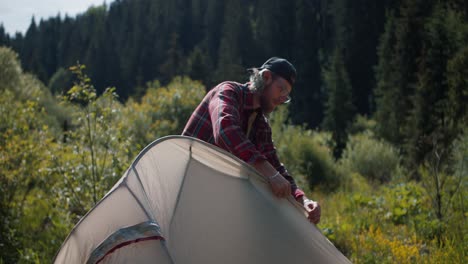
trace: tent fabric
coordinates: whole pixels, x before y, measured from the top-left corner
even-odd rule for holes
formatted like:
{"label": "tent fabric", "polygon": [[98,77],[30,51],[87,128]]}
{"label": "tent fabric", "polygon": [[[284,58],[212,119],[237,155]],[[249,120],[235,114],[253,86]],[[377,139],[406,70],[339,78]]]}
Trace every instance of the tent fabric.
{"label": "tent fabric", "polygon": [[105,240],[92,252],[90,257],[87,262],[88,264],[92,264],[101,262],[106,256],[121,248],[130,244],[150,240],[164,240],[161,234],[159,226],[155,222],[148,221],[132,226],[120,229]]}
{"label": "tent fabric", "polygon": [[182,136],[168,136],[153,142],[140,153],[124,175],[94,208],[89,211],[73,229],[62,245],[55,258],[54,263],[238,263],[350,263],[318,229],[305,218],[305,211],[292,197],[281,199],[274,197],[266,181],[250,166],[231,154],[200,140]]}

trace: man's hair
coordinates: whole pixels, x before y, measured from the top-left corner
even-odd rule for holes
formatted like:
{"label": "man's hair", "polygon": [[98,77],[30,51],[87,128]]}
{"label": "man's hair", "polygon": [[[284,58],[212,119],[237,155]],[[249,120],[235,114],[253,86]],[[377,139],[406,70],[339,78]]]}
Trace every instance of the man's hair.
{"label": "man's hair", "polygon": [[[265,85],[263,77],[263,72],[267,71],[267,69],[263,69],[261,70],[257,68],[250,68],[249,70],[250,74],[249,78],[250,84],[249,89],[253,92],[258,93],[262,93]],[[275,80],[276,76],[273,72],[271,72],[273,80],[274,78]]]}

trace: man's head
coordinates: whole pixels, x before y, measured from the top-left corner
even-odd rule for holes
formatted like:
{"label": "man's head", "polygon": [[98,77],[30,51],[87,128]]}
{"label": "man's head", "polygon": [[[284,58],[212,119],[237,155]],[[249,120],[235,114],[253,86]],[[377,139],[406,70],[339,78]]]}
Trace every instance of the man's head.
{"label": "man's head", "polygon": [[250,80],[251,84],[250,86],[251,90],[256,92],[259,96],[261,109],[266,113],[270,113],[279,105],[290,101],[289,95],[296,78],[296,71],[294,67],[291,63],[284,59],[276,57],[272,57],[265,62],[261,67],[249,69],[251,73]]}

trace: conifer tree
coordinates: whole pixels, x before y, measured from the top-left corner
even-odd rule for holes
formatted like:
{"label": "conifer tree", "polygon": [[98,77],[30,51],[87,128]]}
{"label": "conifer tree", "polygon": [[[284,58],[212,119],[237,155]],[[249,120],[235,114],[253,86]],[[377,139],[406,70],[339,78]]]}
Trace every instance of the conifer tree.
{"label": "conifer tree", "polygon": [[334,154],[336,158],[338,158],[345,146],[347,138],[347,130],[353,119],[356,112],[355,106],[353,105],[351,84],[345,67],[343,57],[340,50],[337,48],[331,58],[330,66],[323,71],[324,84],[326,89],[327,99],[325,109],[325,115],[323,123],[323,127],[331,131],[335,142]]}
{"label": "conifer tree", "polygon": [[[457,91],[456,85],[449,87],[447,76],[448,63],[457,51],[465,47],[468,38],[467,25],[456,11],[447,8],[442,4],[437,4],[424,26],[424,33],[422,54],[419,59],[418,76],[418,83],[412,101],[413,108],[411,112],[407,126],[407,135],[406,147],[411,161],[419,165],[428,153],[432,151],[434,144],[447,150],[456,136],[460,132],[457,126],[459,116],[450,113],[460,112],[460,99],[463,98],[462,91]],[[462,98],[457,98],[452,94],[458,94]]]}

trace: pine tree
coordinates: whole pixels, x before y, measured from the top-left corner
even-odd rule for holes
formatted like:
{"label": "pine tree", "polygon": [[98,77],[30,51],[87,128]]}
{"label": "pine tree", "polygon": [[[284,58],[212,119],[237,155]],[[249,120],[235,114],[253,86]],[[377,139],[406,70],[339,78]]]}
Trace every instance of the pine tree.
{"label": "pine tree", "polygon": [[[448,87],[447,98],[445,104],[446,113],[450,130],[457,131],[463,131],[468,123],[468,109],[467,105],[468,99],[468,79],[465,77],[468,76],[468,46],[461,47],[461,48],[447,63],[447,82]],[[465,23],[464,27],[465,31],[465,38],[468,37],[468,27]],[[464,42],[468,41],[467,38]]]}
{"label": "pine tree", "polygon": [[448,62],[456,54],[459,49],[465,48],[464,40],[468,39],[467,25],[458,13],[447,8],[442,4],[437,4],[424,26],[423,50],[419,59],[418,82],[412,101],[413,108],[408,122],[406,147],[411,161],[419,165],[436,145],[447,150],[459,132],[457,125],[459,116],[450,113],[460,112],[460,109],[456,109],[460,104],[460,98],[455,98],[447,92],[464,96],[458,90],[456,85],[449,87],[447,77]]}
{"label": "pine tree", "polygon": [[316,3],[312,4],[307,0],[302,1],[296,1],[294,30],[294,40],[292,48],[292,55],[291,62],[295,65],[297,72],[297,79],[292,92],[293,99],[290,108],[291,119],[296,123],[306,124],[310,127],[317,127],[323,120],[323,97],[321,74],[321,61],[320,54],[329,53],[323,50],[333,45],[330,40],[330,36],[328,18],[328,1],[315,1]]}
{"label": "pine tree", "polygon": [[10,46],[10,38],[8,34],[5,31],[3,24],[0,23],[0,46]]}
{"label": "pine tree", "polygon": [[215,80],[218,82],[229,80],[241,81],[245,75],[245,69],[243,65],[243,59],[241,49],[244,31],[248,30],[243,22],[245,22],[244,11],[242,7],[241,0],[229,0],[226,2],[225,13],[231,14],[225,18],[222,33],[221,43],[218,52],[218,56],[217,69],[215,75]]}
{"label": "pine tree", "polygon": [[21,44],[20,50],[21,49],[19,53],[21,61],[25,71],[35,72],[36,73],[40,72],[40,57],[39,59],[40,54],[37,49],[39,46],[38,31],[34,16],[32,17],[30,25],[25,35],[24,40]]}
{"label": "pine tree", "polygon": [[169,41],[170,41],[169,47],[167,51],[166,57],[166,61],[160,66],[160,71],[164,77],[160,79],[165,83],[169,82],[172,78],[181,73],[182,69],[182,65],[184,65],[183,53],[179,44],[179,38],[178,34],[174,32],[171,36]]}
{"label": "pine tree", "polygon": [[348,71],[353,92],[354,97],[353,102],[358,112],[363,115],[367,115],[371,113],[372,90],[375,85],[375,81],[373,77],[373,66],[377,64],[377,59],[376,46],[378,45],[379,37],[385,26],[385,10],[391,5],[391,1],[386,0],[382,1],[364,0],[342,0],[337,2],[342,2],[343,8],[341,21],[335,23],[336,30],[343,29],[337,33],[336,40],[337,45],[341,45],[345,50],[344,56],[346,68]]}
{"label": "pine tree", "polygon": [[39,44],[36,48],[39,55],[38,57],[42,70],[41,72],[36,72],[39,79],[44,82],[47,82],[57,69],[57,52],[59,44],[58,40],[60,31],[61,19],[59,15],[58,16],[49,18],[48,20],[41,20],[41,21],[38,27],[37,42]]}
{"label": "pine tree", "polygon": [[187,72],[186,72],[191,79],[200,81],[203,83],[209,83],[208,77],[209,75],[209,59],[206,53],[198,46],[194,48],[194,49],[187,59]]}
{"label": "pine tree", "polygon": [[337,48],[331,58],[330,66],[323,71],[323,78],[327,96],[327,100],[325,108],[325,115],[323,123],[323,127],[331,131],[335,142],[334,154],[336,158],[340,157],[342,151],[346,145],[347,135],[347,130],[355,115],[356,111],[352,98],[352,90],[349,78],[344,63],[343,57],[341,51]]}
{"label": "pine tree", "polygon": [[254,37],[259,46],[259,59],[265,60],[270,57],[277,56],[288,58],[292,58],[292,48],[294,44],[295,28],[295,1],[267,0],[258,0],[255,7],[252,17],[252,22],[254,25],[255,32],[253,32]]}
{"label": "pine tree", "polygon": [[392,143],[402,143],[402,135],[400,131],[400,117],[404,115],[403,109],[400,104],[403,102],[403,95],[400,89],[398,89],[399,72],[394,57],[395,50],[394,48],[396,40],[395,35],[395,18],[393,13],[388,13],[384,34],[382,34],[378,50],[379,63],[375,68],[377,82],[375,92],[377,109],[374,116],[377,122],[377,133],[382,137]]}
{"label": "pine tree", "polygon": [[106,71],[107,65],[106,61],[109,50],[105,49],[106,35],[106,26],[105,22],[106,14],[106,5],[101,5],[101,6],[89,8],[86,13],[84,19],[88,20],[88,23],[93,25],[88,34],[88,41],[86,49],[84,51],[83,63],[87,66],[90,72],[90,78],[94,80],[94,84],[99,94],[102,93],[108,84],[107,78],[112,76],[106,76]]}
{"label": "pine tree", "polygon": [[402,146],[406,139],[407,127],[409,123],[408,117],[413,106],[412,105],[411,99],[415,92],[415,88],[417,83],[417,73],[418,64],[415,58],[419,58],[422,45],[421,40],[423,32],[422,25],[424,18],[430,13],[431,5],[425,1],[423,5],[421,0],[403,0],[398,10],[394,15],[390,14],[387,23],[384,35],[382,36],[378,51],[379,61],[376,70],[376,80],[377,84],[376,91],[376,108],[375,118],[378,124],[377,129],[379,135],[398,146]]}

